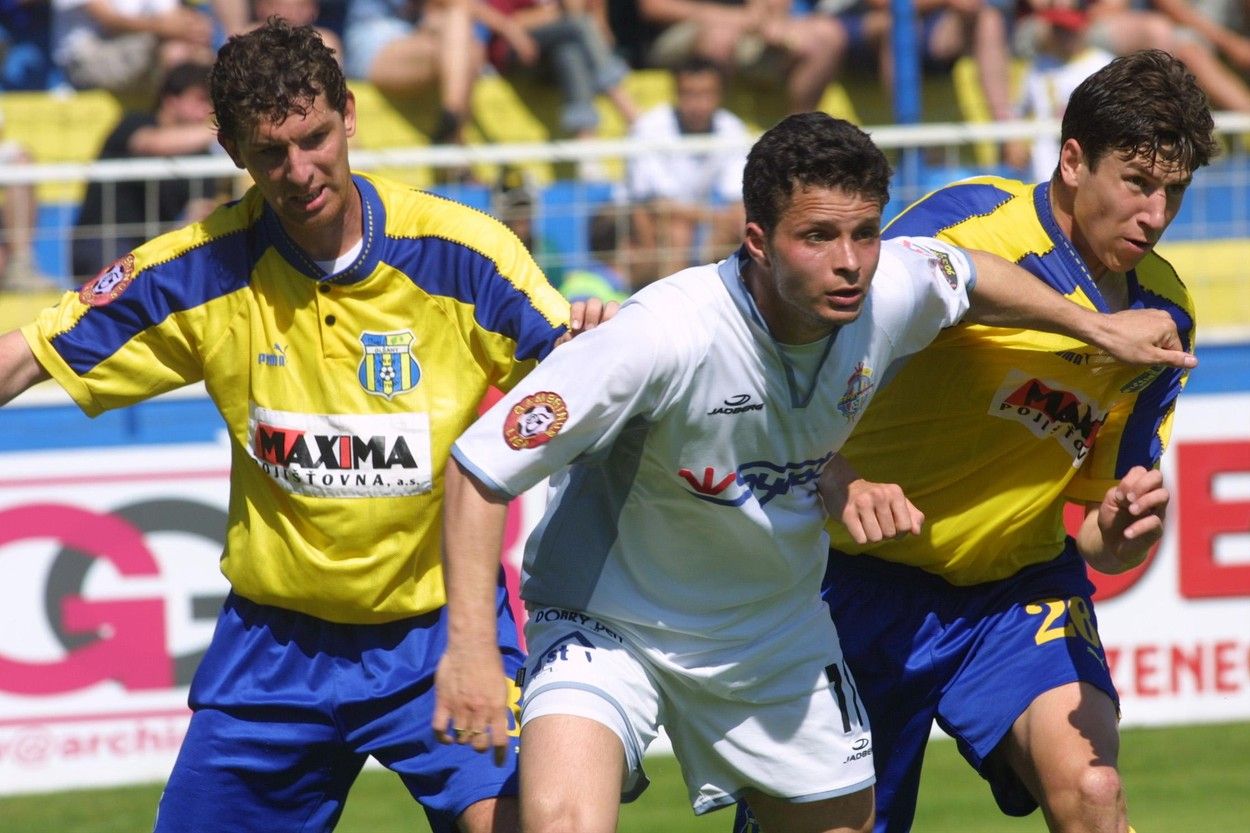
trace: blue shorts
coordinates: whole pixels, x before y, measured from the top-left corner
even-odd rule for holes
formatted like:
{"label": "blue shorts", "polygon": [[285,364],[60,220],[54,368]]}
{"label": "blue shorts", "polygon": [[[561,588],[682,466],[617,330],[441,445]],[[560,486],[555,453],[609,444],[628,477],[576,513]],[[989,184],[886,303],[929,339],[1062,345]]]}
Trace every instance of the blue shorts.
{"label": "blue shorts", "polygon": [[[434,832],[453,833],[457,816],[476,801],[516,793],[517,730],[515,720],[507,764],[497,767],[493,755],[439,742],[433,735],[434,673],[446,643],[445,609],[382,625],[341,625],[279,608],[259,605],[232,594],[226,600],[211,643],[189,690],[193,717],[159,807],[155,831],[273,832],[278,831],[330,831],[338,820],[351,785],[369,755],[400,775],[411,794],[423,805]],[[513,679],[524,659],[502,581],[497,597],[498,636],[507,675]],[[518,691],[513,691],[514,718]]]}
{"label": "blue shorts", "polygon": [[909,830],[913,819],[924,749],[934,721],[956,740],[963,756],[988,782],[1001,810],[1008,815],[1028,815],[1038,805],[1012,770],[990,755],[1030,703],[1043,692],[1078,680],[1094,685],[1118,703],[1090,599],[1094,589],[1070,538],[1064,552],[1056,560],[1024,569],[1008,580],[958,588],[925,571],[872,558],[831,552],[823,592],[837,624],[844,656],[856,677],[870,717],[877,774],[877,833]]}

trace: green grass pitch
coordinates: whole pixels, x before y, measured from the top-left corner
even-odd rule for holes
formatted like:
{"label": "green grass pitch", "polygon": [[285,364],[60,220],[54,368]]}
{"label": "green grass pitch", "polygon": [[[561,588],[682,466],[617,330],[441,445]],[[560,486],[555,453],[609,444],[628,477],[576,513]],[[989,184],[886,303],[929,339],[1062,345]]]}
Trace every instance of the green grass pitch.
{"label": "green grass pitch", "polygon": [[[1131,820],[1139,833],[1246,830],[1250,804],[1250,723],[1125,730],[1120,763],[1127,788]],[[0,798],[0,829],[7,833],[108,833],[150,830],[160,785],[146,785],[126,788]],[[983,782],[963,763],[951,742],[943,740],[930,744],[915,833],[1046,833],[1039,812],[1020,820],[999,815]],[[646,765],[653,785],[640,800],[622,809],[620,833],[696,833],[731,830],[732,814],[727,809],[697,819],[690,810],[675,762],[669,757],[651,757]],[[336,833],[428,833],[429,827],[396,778],[386,771],[368,770],[358,780]]]}

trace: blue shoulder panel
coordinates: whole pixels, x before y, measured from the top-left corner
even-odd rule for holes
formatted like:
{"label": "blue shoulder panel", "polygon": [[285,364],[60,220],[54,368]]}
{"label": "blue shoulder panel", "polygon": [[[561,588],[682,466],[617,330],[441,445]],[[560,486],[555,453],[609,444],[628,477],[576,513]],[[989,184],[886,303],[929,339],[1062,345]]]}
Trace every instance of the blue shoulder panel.
{"label": "blue shoulder panel", "polygon": [[883,235],[887,238],[902,236],[936,236],[947,228],[965,221],[971,217],[989,215],[1012,198],[1012,194],[993,185],[982,183],[968,183],[947,186],[931,194],[908,208],[888,225]]}
{"label": "blue shoulder panel", "polygon": [[534,306],[525,292],[500,272],[492,258],[461,243],[438,237],[424,237],[415,239],[388,240],[383,259],[406,274],[417,285],[432,295],[449,297],[474,307],[474,318],[483,329],[499,334],[516,342],[516,359],[521,360],[539,360],[552,349],[554,327]]}
{"label": "blue shoulder panel", "polygon": [[[244,228],[182,252],[169,260],[148,266],[136,275],[129,286],[108,304],[88,309],[71,329],[53,338],[51,344],[77,374],[85,374],[143,331],[166,320],[170,315],[191,309],[247,286],[258,251],[254,234]],[[239,246],[238,235],[250,235],[249,245]]]}

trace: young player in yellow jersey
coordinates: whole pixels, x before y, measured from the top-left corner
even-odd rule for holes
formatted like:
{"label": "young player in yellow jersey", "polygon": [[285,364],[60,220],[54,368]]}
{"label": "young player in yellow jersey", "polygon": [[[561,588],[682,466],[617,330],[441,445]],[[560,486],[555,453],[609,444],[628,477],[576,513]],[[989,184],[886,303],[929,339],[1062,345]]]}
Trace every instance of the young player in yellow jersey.
{"label": "young player in yellow jersey", "polygon": [[[1022,816],[1041,806],[1051,831],[1126,831],[1126,800],[1118,772],[1118,702],[1097,630],[1086,567],[1114,574],[1140,563],[1161,536],[1168,496],[1158,467],[1186,370],[1131,368],[1078,341],[960,324],[901,365],[841,451],[848,462],[830,507],[835,518],[825,592],[872,723],[878,779],[876,831],[898,833],[911,828],[924,749],[934,721],[956,738],[963,756],[986,778],[1002,811]],[[916,202],[886,229],[886,236],[925,234],[1011,259],[1075,302],[1094,309],[1157,308],[1172,314],[1186,350],[1192,350],[1195,316],[1188,293],[1170,265],[1152,250],[1179,209],[1191,176],[1214,154],[1213,121],[1206,98],[1180,63],[1165,53],[1150,51],[1119,58],[1077,87],[1063,117],[1060,162],[1050,181],[1032,185],[987,176],[955,183]],[[1075,537],[1066,537],[1061,516],[1068,501],[1085,506],[1085,520]],[[895,536],[912,528],[921,512],[925,523],[919,535]]]}
{"label": "young player in yellow jersey", "polygon": [[[440,542],[443,472],[451,443],[472,421],[488,387],[509,389],[565,334],[571,312],[512,232],[485,214],[395,183],[351,172],[347,156],[357,114],[338,62],[311,27],[293,28],[276,19],[224,45],[211,72],[210,87],[221,146],[256,183],[241,199],[193,225],[138,246],[22,330],[0,336],[0,402],[51,376],[91,415],[201,380],[226,421],[232,455],[229,530],[221,567],[233,587],[189,693],[194,716],[159,808],[156,831],[328,831],[335,825],[352,782],[369,755],[398,773],[439,832],[515,830],[515,753],[501,767],[463,746],[440,744],[431,729],[434,671],[446,640]],[[522,656],[502,588],[497,588],[497,637],[506,666],[518,669]]]}

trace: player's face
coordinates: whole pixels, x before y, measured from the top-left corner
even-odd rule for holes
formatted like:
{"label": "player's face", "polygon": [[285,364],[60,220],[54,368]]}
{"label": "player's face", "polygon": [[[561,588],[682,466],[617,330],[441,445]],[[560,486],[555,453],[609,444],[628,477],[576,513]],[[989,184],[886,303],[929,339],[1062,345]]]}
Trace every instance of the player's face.
{"label": "player's face", "polygon": [[1191,180],[1191,172],[1149,160],[1139,155],[1127,160],[1115,152],[1101,159],[1094,170],[1090,170],[1076,142],[1070,139],[1063,149],[1060,171],[1073,193],[1073,241],[1095,279],[1108,272],[1123,273],[1135,267],[1156,244],[1181,207],[1183,196]]}
{"label": "player's face", "polygon": [[316,259],[335,258],[359,238],[361,217],[360,201],[352,181],[348,160],[348,140],[355,132],[354,98],[349,94],[344,114],[329,107],[323,95],[318,95],[306,114],[293,113],[279,124],[264,120],[248,136],[237,142],[223,137],[222,144],[238,167],[246,169],[294,242]]}
{"label": "player's face", "polygon": [[747,275],[748,287],[775,337],[784,343],[801,344],[819,340],[837,327],[853,322],[859,316],[880,257],[881,233],[881,208],[874,202],[843,190],[817,187],[796,189],[770,236],[756,223],[747,224],[746,247],[753,261]]}

